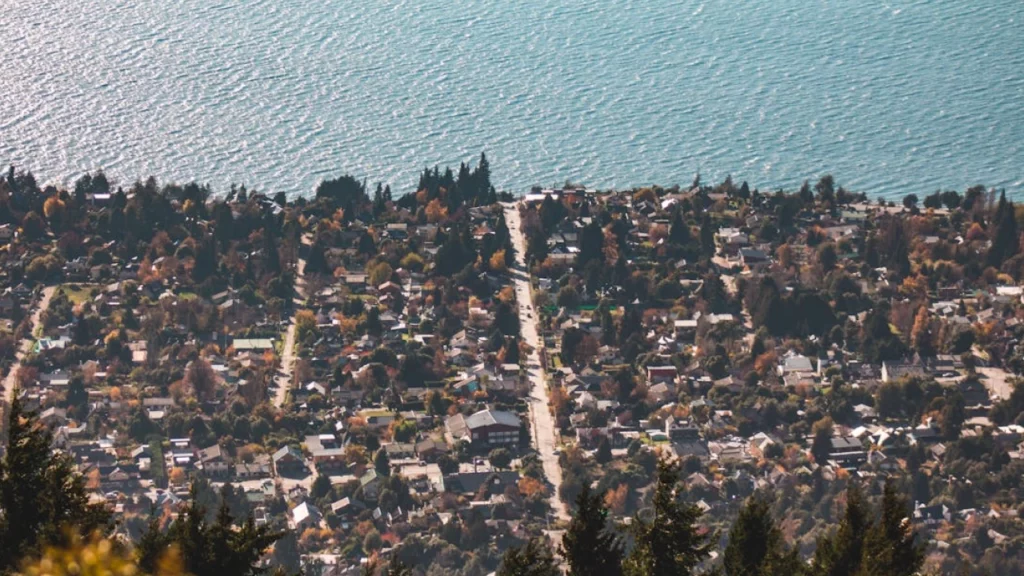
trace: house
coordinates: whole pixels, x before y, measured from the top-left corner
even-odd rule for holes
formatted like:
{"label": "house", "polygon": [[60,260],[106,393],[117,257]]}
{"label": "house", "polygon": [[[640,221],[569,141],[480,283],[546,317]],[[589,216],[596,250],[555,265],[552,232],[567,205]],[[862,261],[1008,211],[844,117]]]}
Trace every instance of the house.
{"label": "house", "polygon": [[39,417],[40,422],[41,422],[49,427],[54,428],[61,426],[66,425],[68,421],[66,410],[62,408],[50,407],[42,412]]}
{"label": "house", "polygon": [[700,439],[699,429],[690,420],[679,420],[672,416],[668,416],[665,421],[665,433],[670,441],[682,441]]}
{"label": "house", "polygon": [[518,415],[508,412],[485,409],[466,417],[460,414],[448,418],[445,423],[446,430],[453,439],[469,441],[475,446],[483,447],[518,444],[521,426],[521,422]]}
{"label": "house", "polygon": [[674,380],[678,374],[678,369],[674,366],[669,365],[667,366],[646,366],[646,372],[648,383],[654,383]]}
{"label": "house", "polygon": [[779,368],[779,375],[784,377],[789,374],[813,374],[815,371],[813,364],[809,358],[803,355],[790,353],[784,357]]}
{"label": "house", "polygon": [[241,480],[267,478],[272,475],[272,469],[270,456],[265,455],[259,455],[250,463],[236,463],[234,469],[234,478]]}
{"label": "house", "polygon": [[749,248],[741,248],[739,251],[740,260],[743,266],[753,269],[767,266],[771,262],[767,254],[760,250]]}
{"label": "house", "polygon": [[439,457],[448,453],[449,449],[448,445],[442,440],[434,439],[426,439],[415,444],[415,450],[417,457],[426,462],[435,462]]}
{"label": "house", "polygon": [[304,501],[293,509],[291,514],[291,524],[297,532],[301,532],[309,528],[314,528],[319,526],[322,516],[319,510],[315,506]]}
{"label": "house", "polygon": [[776,440],[769,435],[763,432],[758,432],[750,438],[750,444],[749,451],[752,456],[759,459],[765,458],[765,451],[771,446],[778,444]]}
{"label": "house", "polygon": [[335,469],[344,467],[345,463],[344,456],[344,449],[333,434],[323,434],[306,436],[305,441],[306,448],[310,452],[314,465],[319,469]]}
{"label": "house", "polygon": [[920,523],[927,525],[934,525],[943,522],[950,522],[952,518],[952,514],[949,508],[944,504],[937,504],[930,506],[917,502],[913,514],[914,521]]}
{"label": "house", "polygon": [[883,383],[898,380],[904,377],[917,377],[922,378],[927,375],[925,368],[920,363],[909,361],[883,361],[881,371]]}
{"label": "house", "polygon": [[866,462],[867,458],[867,453],[863,446],[862,442],[856,438],[851,436],[838,436],[832,438],[829,451],[829,459],[836,462],[840,466],[846,468],[856,467]]}
{"label": "house", "polygon": [[219,444],[214,445],[198,452],[198,458],[203,470],[208,476],[219,477],[226,476],[230,473],[231,467],[231,461],[227,454],[224,452]]}
{"label": "house", "polygon": [[363,476],[359,478],[360,487],[363,492],[363,498],[367,501],[376,502],[379,494],[379,491],[383,484],[383,478],[377,473],[375,469],[369,469]]}
{"label": "house", "polygon": [[287,475],[308,472],[302,454],[295,448],[291,446],[284,446],[275,452],[272,457],[275,471],[279,475]]}

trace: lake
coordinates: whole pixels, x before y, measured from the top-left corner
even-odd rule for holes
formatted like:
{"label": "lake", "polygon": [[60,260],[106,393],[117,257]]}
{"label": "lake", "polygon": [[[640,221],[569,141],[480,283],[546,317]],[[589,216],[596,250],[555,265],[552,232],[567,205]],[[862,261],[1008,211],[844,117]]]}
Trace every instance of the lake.
{"label": "lake", "polygon": [[6,0],[0,20],[0,159],[34,171],[40,180],[68,183],[87,170],[101,168],[122,184],[153,174],[163,181],[199,179],[222,193],[233,181],[268,192],[309,193],[320,179],[345,173],[392,184],[397,194],[411,191],[422,166],[456,164],[487,151],[496,185],[515,192],[570,180],[601,188],[690,182],[698,171],[706,183],[730,175],[762,189],[797,186],[828,171],[847,189],[891,197],[985,184],[1024,194],[1024,3],[1019,0],[850,2],[831,0],[638,1],[324,0]]}

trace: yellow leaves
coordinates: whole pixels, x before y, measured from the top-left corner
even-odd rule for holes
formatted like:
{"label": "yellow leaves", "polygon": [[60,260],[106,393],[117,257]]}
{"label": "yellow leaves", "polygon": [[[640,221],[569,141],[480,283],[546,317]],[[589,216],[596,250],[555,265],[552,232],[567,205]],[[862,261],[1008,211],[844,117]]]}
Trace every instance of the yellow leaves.
{"label": "yellow leaves", "polygon": [[503,303],[510,304],[515,301],[515,296],[513,288],[510,286],[506,286],[500,291],[498,295],[498,299]]}
{"label": "yellow leaves", "polygon": [[497,250],[491,257],[489,261],[490,269],[496,272],[505,272],[507,268],[505,261],[506,254],[505,250]]}
{"label": "yellow leaves", "polygon": [[315,313],[310,310],[304,309],[295,313],[296,332],[296,336],[299,341],[304,341],[310,334],[315,335],[317,331],[317,321]]}
{"label": "yellow leaves", "polygon": [[624,483],[619,485],[616,489],[608,491],[605,496],[605,504],[612,513],[617,515],[621,515],[625,513],[626,506],[628,499],[628,485]]}
{"label": "yellow leaves", "polygon": [[439,198],[436,198],[427,204],[425,211],[427,219],[429,223],[437,223],[446,219],[448,215],[448,208],[442,204]]}
{"label": "yellow leaves", "polygon": [[546,496],[547,490],[546,486],[538,480],[524,475],[518,482],[518,488],[521,494],[525,497],[529,497],[538,494],[542,496]]}
{"label": "yellow leaves", "polygon": [[65,203],[56,196],[52,196],[46,200],[43,207],[44,215],[47,220],[51,220],[58,219],[63,216],[66,210]]}

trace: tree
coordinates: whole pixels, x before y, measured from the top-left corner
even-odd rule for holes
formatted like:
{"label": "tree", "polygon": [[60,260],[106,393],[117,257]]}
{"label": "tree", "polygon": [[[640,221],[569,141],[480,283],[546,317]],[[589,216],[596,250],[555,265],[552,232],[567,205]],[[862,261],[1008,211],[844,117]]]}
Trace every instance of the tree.
{"label": "tree", "polygon": [[8,449],[0,463],[0,565],[0,572],[12,571],[23,556],[36,554],[46,545],[58,542],[66,535],[64,530],[70,527],[79,535],[88,535],[96,531],[107,532],[110,528],[110,513],[104,504],[91,504],[85,489],[85,479],[75,471],[74,464],[67,455],[52,453],[51,448],[52,436],[46,428],[40,425],[34,413],[24,412],[16,392],[8,411]]}
{"label": "tree", "polygon": [[866,534],[860,576],[911,576],[917,573],[923,564],[924,554],[924,546],[916,542],[915,534],[908,515],[908,502],[892,481],[887,481],[884,489],[880,517]]}
{"label": "tree", "polygon": [[987,255],[987,264],[999,268],[1004,261],[1016,254],[1019,250],[1020,241],[1014,206],[1012,202],[1007,201],[1004,190],[1001,195],[993,221],[994,229],[991,246]]}
{"label": "tree", "polygon": [[682,217],[681,211],[676,211],[671,224],[669,234],[669,242],[674,245],[681,247],[688,245],[691,239],[691,233],[689,227]]}
{"label": "tree", "polygon": [[84,383],[84,378],[79,374],[77,374],[70,379],[66,400],[67,406],[71,408],[84,409],[88,403],[88,395]]}
{"label": "tree", "polygon": [[284,535],[265,526],[257,527],[251,515],[239,525],[229,511],[227,486],[221,491],[221,502],[213,521],[207,520],[206,508],[198,502],[199,491],[193,484],[190,498],[166,533],[160,533],[158,522],[152,522],[143,539],[149,543],[147,556],[140,559],[140,568],[146,573],[153,573],[155,566],[149,563],[153,559],[161,557],[174,547],[181,556],[186,571],[194,576],[223,576],[227,574],[246,576],[255,576],[262,573],[261,559],[268,548]]}
{"label": "tree", "polygon": [[386,262],[380,262],[371,268],[369,274],[369,280],[371,285],[376,287],[390,280],[393,274],[393,268]]}
{"label": "tree", "polygon": [[512,458],[510,452],[504,448],[496,448],[489,453],[488,459],[490,463],[494,468],[503,469],[509,468]]}
{"label": "tree", "polygon": [[919,197],[915,194],[909,194],[903,198],[902,202],[904,207],[909,210],[914,210],[919,202]]}
{"label": "tree", "polygon": [[606,436],[602,436],[599,441],[595,456],[595,460],[600,464],[606,464],[612,460],[612,454],[610,442]]}
{"label": "tree", "polygon": [[815,461],[819,465],[824,465],[828,459],[832,449],[831,442],[833,434],[833,424],[831,418],[825,417],[814,424],[813,429],[813,438],[811,450],[812,455]]}
{"label": "tree", "polygon": [[497,572],[497,576],[560,576],[561,573],[549,547],[545,542],[539,539],[531,539],[524,546],[509,548],[505,553],[500,567]]}
{"label": "tree", "polygon": [[273,561],[276,565],[284,568],[288,573],[295,574],[299,572],[301,568],[301,561],[297,538],[294,531],[288,531],[274,544],[273,555]]}
{"label": "tree", "polygon": [[847,488],[845,513],[837,529],[828,533],[818,540],[812,566],[812,573],[819,576],[855,576],[860,569],[863,553],[865,535],[871,528],[872,522],[870,509],[858,484],[853,483]]}
{"label": "tree", "polygon": [[726,576],[759,576],[800,574],[801,570],[801,563],[795,549],[787,551],[781,530],[776,526],[771,514],[769,501],[760,496],[752,496],[743,504],[729,534],[728,542],[723,555],[723,564]]}
{"label": "tree", "polygon": [[950,441],[954,441],[959,439],[963,424],[966,417],[966,409],[964,397],[961,392],[958,390],[947,398],[941,414],[942,418],[941,425],[941,430],[943,437]]}
{"label": "tree", "polygon": [[926,357],[934,355],[935,349],[930,330],[929,312],[926,306],[922,305],[917,312],[911,332],[911,342],[913,347],[921,357]]}
{"label": "tree", "polygon": [[700,231],[700,245],[701,255],[706,258],[711,258],[715,252],[715,242],[714,244],[715,233],[710,216],[706,213],[702,220]]}
{"label": "tree", "polygon": [[681,502],[676,486],[679,480],[678,464],[659,459],[657,466],[657,479],[650,518],[635,517],[631,529],[635,542],[634,547],[624,562],[624,574],[631,576],[689,575],[710,553],[709,535],[700,531],[696,524],[701,515],[700,508]]}
{"label": "tree", "polygon": [[[93,535],[87,540],[75,534],[59,546],[49,546],[39,559],[26,559],[18,573],[28,576],[107,576],[115,574],[132,575],[139,573],[138,566],[129,549],[97,534]],[[155,576],[184,576],[180,560],[176,554],[167,554],[161,560],[155,571],[149,572]]]}
{"label": "tree", "polygon": [[825,272],[828,272],[835,268],[838,258],[835,245],[830,241],[819,246],[817,254],[818,256],[818,260]]}
{"label": "tree", "polygon": [[608,525],[608,511],[600,494],[594,493],[589,486],[585,484],[576,499],[576,510],[562,539],[559,552],[569,567],[568,576],[619,576],[622,572],[623,551],[621,542]]}
{"label": "tree", "polygon": [[385,449],[381,448],[377,452],[374,458],[374,468],[379,475],[384,476],[390,476],[391,470],[389,457]]}
{"label": "tree", "polygon": [[197,398],[202,401],[212,400],[215,396],[216,390],[217,376],[209,362],[202,358],[198,358],[191,362],[186,369],[184,381],[187,387],[191,389]]}

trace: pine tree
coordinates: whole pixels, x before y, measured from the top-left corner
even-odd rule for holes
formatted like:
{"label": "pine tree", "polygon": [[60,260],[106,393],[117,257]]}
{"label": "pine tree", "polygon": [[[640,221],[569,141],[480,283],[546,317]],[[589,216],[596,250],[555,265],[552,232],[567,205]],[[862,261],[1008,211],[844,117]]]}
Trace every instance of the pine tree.
{"label": "pine tree", "polygon": [[912,576],[922,567],[924,556],[923,545],[917,543],[913,527],[908,516],[909,507],[906,498],[900,494],[895,484],[891,481],[887,481],[884,490],[880,518],[867,533],[864,544],[862,561],[859,576]]}
{"label": "pine tree", "polygon": [[537,539],[532,539],[523,546],[509,548],[504,555],[501,565],[497,572],[497,576],[560,576],[561,573],[549,547],[545,542]]}
{"label": "pine tree", "polygon": [[700,231],[700,243],[701,255],[705,258],[711,258],[715,253],[715,245],[714,241],[715,233],[710,216],[705,214],[702,220]]}
{"label": "pine tree", "polygon": [[374,457],[374,467],[377,473],[382,476],[389,476],[391,472],[390,461],[389,457],[385,449],[381,448]]}
{"label": "pine tree", "polygon": [[870,509],[865,500],[863,493],[858,484],[851,484],[846,490],[846,507],[844,515],[837,529],[822,537],[818,542],[812,566],[812,572],[817,576],[855,576],[859,571],[862,559],[865,535],[871,528],[872,522]]}
{"label": "pine tree", "polygon": [[60,541],[65,536],[64,530],[70,527],[83,536],[98,531],[105,532],[110,529],[110,513],[103,504],[90,504],[83,477],[77,473],[69,456],[51,452],[52,435],[39,423],[34,413],[24,412],[16,390],[8,412],[8,448],[0,465],[0,573],[14,569],[22,557],[37,553],[43,545]]}
{"label": "pine tree", "polygon": [[608,511],[600,494],[593,493],[588,485],[584,484],[582,490],[576,499],[576,511],[562,540],[559,552],[569,566],[568,576],[619,576],[622,572],[623,551],[618,537],[610,531],[608,524]]}
{"label": "pine tree", "polygon": [[992,236],[992,244],[987,256],[987,264],[998,268],[1004,261],[1017,253],[1019,249],[1019,233],[1016,220],[1014,205],[1006,199],[1005,190],[1000,197],[995,216],[993,219],[994,229]]}
{"label": "pine tree", "polygon": [[674,245],[684,247],[690,242],[691,236],[689,226],[684,220],[680,211],[676,210],[669,232],[669,242]]}
{"label": "pine tree", "polygon": [[239,526],[230,513],[228,488],[222,489],[221,502],[213,522],[206,521],[206,508],[198,502],[199,490],[193,483],[190,501],[182,509],[178,517],[166,533],[161,533],[157,520],[151,521],[149,529],[141,540],[139,553],[140,569],[151,574],[156,560],[162,557],[172,545],[177,548],[187,572],[194,576],[222,576],[226,575],[255,576],[263,571],[260,561],[267,549],[281,537],[282,533],[272,532],[268,526],[257,527],[251,515]]}
{"label": "pine tree", "polygon": [[680,502],[676,489],[679,478],[678,464],[659,459],[657,471],[657,480],[653,501],[653,513],[651,519],[634,518],[631,528],[635,542],[634,547],[624,562],[624,573],[629,576],[686,576],[692,574],[695,568],[710,555],[709,535],[702,532],[696,523],[701,515],[700,508]]}
{"label": "pine tree", "polygon": [[769,502],[761,496],[752,496],[744,503],[730,531],[723,562],[726,576],[779,576],[801,574],[802,566],[795,549],[787,550],[783,540],[782,532],[775,524],[771,514]]}

